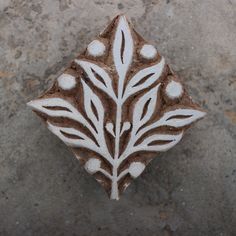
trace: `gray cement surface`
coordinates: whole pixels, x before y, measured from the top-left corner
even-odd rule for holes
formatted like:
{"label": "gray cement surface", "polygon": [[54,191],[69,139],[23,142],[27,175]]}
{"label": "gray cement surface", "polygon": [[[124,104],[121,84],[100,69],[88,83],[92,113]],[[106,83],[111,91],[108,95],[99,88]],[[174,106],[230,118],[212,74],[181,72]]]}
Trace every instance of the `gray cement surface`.
{"label": "gray cement surface", "polygon": [[[0,235],[9,236],[53,235],[107,236],[236,236],[236,0],[95,0],[0,0]],[[147,168],[141,177],[134,181],[122,196],[120,201],[110,201],[98,183],[79,166],[78,162],[62,142],[47,130],[45,126],[26,106],[26,102],[36,97],[49,87],[52,82],[75,56],[94,38],[115,15],[124,12],[131,19],[136,28],[146,39],[155,44],[160,52],[184,80],[194,100],[200,103],[208,112],[208,116],[189,130],[181,143],[171,150],[157,157]]]}

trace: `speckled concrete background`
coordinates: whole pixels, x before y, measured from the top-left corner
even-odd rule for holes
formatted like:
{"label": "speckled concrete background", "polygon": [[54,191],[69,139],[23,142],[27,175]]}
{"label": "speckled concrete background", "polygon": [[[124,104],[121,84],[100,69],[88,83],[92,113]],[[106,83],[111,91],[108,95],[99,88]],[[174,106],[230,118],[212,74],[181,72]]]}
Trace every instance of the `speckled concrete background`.
{"label": "speckled concrete background", "polygon": [[[85,0],[0,0],[0,223],[0,236],[13,235],[44,235],[115,236],[120,235],[141,236],[236,236],[236,12],[236,0],[230,0],[101,0],[93,1]],[[178,73],[183,77],[192,97],[208,111],[208,116],[189,130],[182,142],[173,149],[155,159],[139,179],[131,184],[119,202],[110,201],[96,181],[83,170],[64,144],[51,134],[36,116],[26,107],[25,103],[43,92],[67,65],[69,61],[91,41],[115,15],[124,11],[135,25],[137,30],[156,46],[161,53]]]}

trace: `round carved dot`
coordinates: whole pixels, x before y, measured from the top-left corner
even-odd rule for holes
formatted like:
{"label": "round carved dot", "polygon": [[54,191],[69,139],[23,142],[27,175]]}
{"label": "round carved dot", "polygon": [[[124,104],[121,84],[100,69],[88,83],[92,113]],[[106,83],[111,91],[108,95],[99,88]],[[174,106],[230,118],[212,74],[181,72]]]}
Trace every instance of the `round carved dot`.
{"label": "round carved dot", "polygon": [[98,40],[96,40],[92,41],[88,46],[87,49],[89,54],[95,57],[101,56],[104,55],[106,47],[105,47],[104,43]]}
{"label": "round carved dot", "polygon": [[58,83],[59,87],[63,89],[64,90],[68,90],[73,89],[76,85],[76,80],[74,76],[67,74],[63,74],[57,78]]}
{"label": "round carved dot", "polygon": [[145,169],[145,165],[141,162],[134,162],[130,164],[129,169],[129,173],[133,178],[137,178],[143,171]]}
{"label": "round carved dot", "polygon": [[141,56],[146,59],[152,59],[157,55],[157,51],[155,47],[152,45],[148,44],[144,44],[141,49],[140,52]]}
{"label": "round carved dot", "polygon": [[183,92],[183,88],[180,82],[175,81],[171,80],[173,81],[170,81],[167,85],[165,90],[166,94],[170,99],[174,99],[179,98],[182,96]]}
{"label": "round carved dot", "polygon": [[85,164],[85,168],[88,173],[93,174],[97,172],[98,171],[99,171],[101,165],[101,161],[100,160],[95,158],[92,158],[88,160]]}

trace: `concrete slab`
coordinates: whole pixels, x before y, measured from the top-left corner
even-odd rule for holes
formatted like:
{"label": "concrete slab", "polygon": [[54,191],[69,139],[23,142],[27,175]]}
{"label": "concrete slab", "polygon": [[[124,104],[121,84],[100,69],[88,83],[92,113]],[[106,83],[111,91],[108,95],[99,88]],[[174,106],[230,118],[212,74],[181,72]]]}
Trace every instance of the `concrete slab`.
{"label": "concrete slab", "polygon": [[[0,235],[80,235],[99,235],[182,236],[236,236],[236,50],[236,0],[126,0],[120,1],[102,0],[98,1],[76,0],[0,0],[0,188]],[[124,12],[130,18],[139,32],[156,45],[160,52],[184,80],[192,97],[208,111],[207,117],[189,130],[183,141],[173,149],[155,159],[142,176],[129,187],[119,202],[110,201],[96,181],[83,170],[64,144],[56,138],[26,106],[26,102],[40,94],[45,90],[67,65],[103,28],[115,15]]]}

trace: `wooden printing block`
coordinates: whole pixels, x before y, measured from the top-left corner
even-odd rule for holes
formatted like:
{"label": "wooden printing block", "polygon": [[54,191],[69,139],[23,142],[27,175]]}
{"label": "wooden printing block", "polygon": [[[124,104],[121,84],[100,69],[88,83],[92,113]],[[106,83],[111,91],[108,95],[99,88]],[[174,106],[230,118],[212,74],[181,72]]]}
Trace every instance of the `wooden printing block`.
{"label": "wooden printing block", "polygon": [[205,114],[196,103],[192,101],[179,77],[175,74],[165,62],[164,58],[159,54],[154,46],[146,42],[133,28],[123,14],[114,18],[108,27],[94,40],[87,46],[86,50],[70,63],[69,67],[56,80],[51,88],[36,100],[31,101],[27,104],[45,121],[50,131],[56,135],[69,146],[72,151],[88,172],[104,187],[112,199],[118,200],[120,195],[127,187],[132,180],[140,175],[151,160],[160,152],[166,151],[173,147],[182,139],[183,135],[192,123],[202,118]]}

